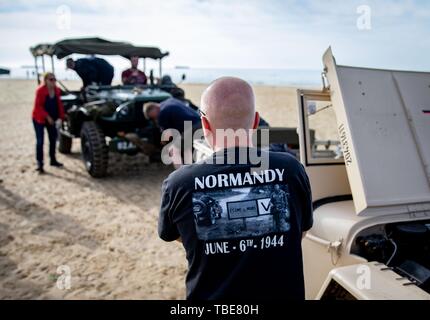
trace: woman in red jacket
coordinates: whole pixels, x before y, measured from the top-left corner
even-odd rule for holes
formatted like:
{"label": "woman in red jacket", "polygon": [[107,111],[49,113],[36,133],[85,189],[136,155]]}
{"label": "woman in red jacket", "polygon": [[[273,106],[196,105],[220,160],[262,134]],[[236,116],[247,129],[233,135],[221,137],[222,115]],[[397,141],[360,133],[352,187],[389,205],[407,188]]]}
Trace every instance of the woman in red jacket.
{"label": "woman in red jacket", "polygon": [[50,145],[49,149],[50,161],[51,166],[60,167],[64,166],[56,160],[55,153],[57,137],[57,131],[55,123],[58,119],[64,120],[64,108],[60,98],[61,94],[61,90],[56,85],[56,79],[54,73],[46,73],[43,78],[43,85],[37,88],[32,116],[36,137],[36,148],[37,170],[40,173],[44,173],[43,164],[43,153],[44,133],[44,129],[47,129]]}

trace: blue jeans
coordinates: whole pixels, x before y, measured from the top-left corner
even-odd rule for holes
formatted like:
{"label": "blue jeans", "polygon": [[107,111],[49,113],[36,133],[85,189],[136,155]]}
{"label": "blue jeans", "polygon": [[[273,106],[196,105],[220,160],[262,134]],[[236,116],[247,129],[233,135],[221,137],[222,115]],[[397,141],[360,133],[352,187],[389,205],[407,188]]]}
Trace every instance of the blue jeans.
{"label": "blue jeans", "polygon": [[41,124],[33,120],[34,127],[36,136],[36,157],[39,168],[43,166],[43,155],[44,133],[44,128],[46,127],[48,134],[50,146],[49,144],[49,151],[50,159],[51,163],[56,161],[55,153],[56,149],[57,133],[57,128],[53,125],[45,124]]}

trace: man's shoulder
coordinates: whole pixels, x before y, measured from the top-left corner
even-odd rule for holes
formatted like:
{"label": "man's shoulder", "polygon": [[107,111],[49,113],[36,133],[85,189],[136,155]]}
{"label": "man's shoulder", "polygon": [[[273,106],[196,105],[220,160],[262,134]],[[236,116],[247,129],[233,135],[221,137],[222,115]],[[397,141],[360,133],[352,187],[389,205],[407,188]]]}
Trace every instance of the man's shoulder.
{"label": "man's shoulder", "polygon": [[267,151],[269,160],[269,166],[272,168],[276,167],[281,168],[285,168],[288,172],[292,173],[295,172],[299,172],[303,170],[303,166],[297,158],[291,154],[290,154],[286,152],[279,152]]}
{"label": "man's shoulder", "polygon": [[171,97],[172,98],[169,98],[160,103],[160,107],[164,108],[168,108],[179,107],[185,106],[185,104],[181,101],[175,98]]}
{"label": "man's shoulder", "polygon": [[298,161],[297,158],[291,154],[287,152],[267,151],[262,151],[265,152],[268,154],[270,160],[280,162],[285,162],[286,164],[295,165],[300,165],[299,159]]}
{"label": "man's shoulder", "polygon": [[93,57],[93,60],[96,62],[103,63],[107,63],[107,61],[105,59],[97,57]]}
{"label": "man's shoulder", "polygon": [[197,164],[184,165],[169,174],[166,180],[168,182],[169,186],[177,186],[182,185],[187,182],[189,182],[197,175],[198,175],[201,170],[202,169],[201,164],[195,163]]}
{"label": "man's shoulder", "polygon": [[75,65],[87,64],[91,62],[90,61],[89,58],[80,58],[76,60],[75,61]]}
{"label": "man's shoulder", "polygon": [[92,61],[87,58],[80,58],[75,61],[75,71],[78,72],[84,72],[94,68]]}

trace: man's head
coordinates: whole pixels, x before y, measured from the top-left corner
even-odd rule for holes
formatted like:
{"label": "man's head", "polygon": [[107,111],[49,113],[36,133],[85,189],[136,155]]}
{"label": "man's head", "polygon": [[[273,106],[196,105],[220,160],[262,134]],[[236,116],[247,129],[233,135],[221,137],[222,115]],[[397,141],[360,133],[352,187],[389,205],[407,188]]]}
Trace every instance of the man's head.
{"label": "man's head", "polygon": [[143,112],[146,119],[150,120],[157,121],[159,113],[160,113],[160,106],[158,103],[152,102],[148,102],[144,104],[143,108]]}
{"label": "man's head", "polygon": [[255,97],[252,87],[245,81],[241,79],[232,77],[223,77],[212,82],[202,95],[201,100],[201,109],[204,114],[202,117],[202,123],[205,136],[209,143],[215,148],[217,144],[224,143],[224,141],[215,141],[216,130],[222,130],[231,129],[235,131],[242,129],[246,130],[255,129],[258,125],[259,118],[258,114],[255,110]]}
{"label": "man's head", "polygon": [[185,93],[183,89],[178,87],[173,87],[170,92],[172,96],[173,97],[180,100],[184,100],[185,98]]}
{"label": "man's head", "polygon": [[134,68],[134,69],[138,67],[139,59],[139,57],[137,56],[131,56],[130,59],[132,68]]}
{"label": "man's head", "polygon": [[66,68],[71,69],[73,70],[75,67],[75,62],[72,58],[68,58],[66,61]]}
{"label": "man's head", "polygon": [[277,184],[275,184],[274,187],[275,191],[279,191],[280,190],[280,186]]}

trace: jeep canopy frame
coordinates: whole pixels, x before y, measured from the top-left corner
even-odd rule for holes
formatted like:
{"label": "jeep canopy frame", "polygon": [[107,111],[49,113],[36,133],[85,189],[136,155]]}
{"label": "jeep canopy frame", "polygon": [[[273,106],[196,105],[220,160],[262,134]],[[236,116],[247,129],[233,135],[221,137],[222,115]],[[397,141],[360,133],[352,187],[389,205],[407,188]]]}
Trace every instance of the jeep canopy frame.
{"label": "jeep canopy frame", "polygon": [[30,50],[35,60],[35,67],[38,83],[40,83],[38,68],[38,58],[40,57],[42,61],[42,71],[46,73],[45,60],[45,56],[49,56],[51,59],[51,69],[53,73],[55,73],[53,56],[56,56],[58,60],[75,53],[93,55],[117,55],[129,58],[132,56],[137,56],[144,59],[144,71],[146,71],[146,58],[157,60],[159,60],[159,76],[162,77],[162,59],[170,54],[167,52],[161,52],[160,48],[152,47],[135,46],[127,42],[116,42],[107,40],[100,38],[77,38],[73,39],[66,39],[53,44],[43,43],[30,48]]}

